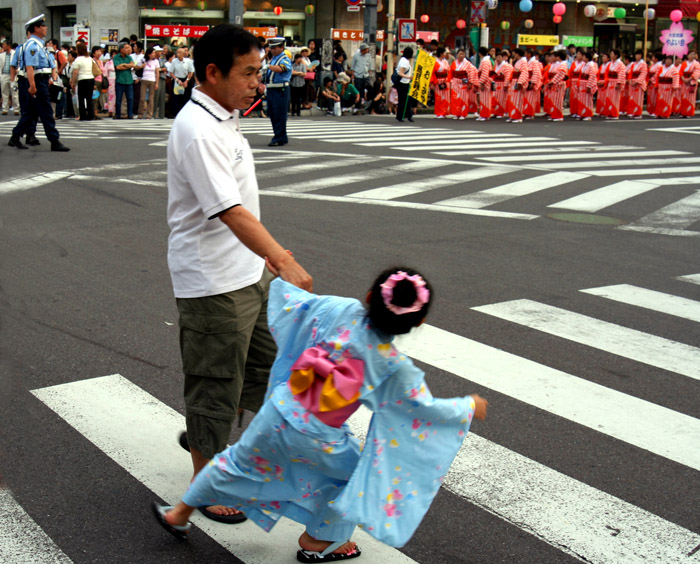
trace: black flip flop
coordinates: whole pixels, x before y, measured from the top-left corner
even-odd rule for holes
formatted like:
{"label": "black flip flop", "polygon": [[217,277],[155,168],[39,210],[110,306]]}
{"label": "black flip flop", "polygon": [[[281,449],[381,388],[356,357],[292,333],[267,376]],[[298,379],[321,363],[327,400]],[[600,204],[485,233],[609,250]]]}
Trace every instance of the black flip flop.
{"label": "black flip flop", "polygon": [[332,544],[323,551],[322,552],[318,552],[306,550],[299,550],[296,556],[298,561],[304,563],[315,563],[332,562],[350,559],[358,557],[361,555],[361,551],[357,545],[352,553],[334,553],[333,551],[335,550],[347,542],[348,541],[340,541]]}
{"label": "black flip flop", "polygon": [[236,524],[241,523],[247,520],[247,516],[241,512],[231,515],[222,515],[214,513],[210,511],[205,507],[199,507],[198,510],[206,517],[214,521],[220,522],[226,524]]}
{"label": "black flip flop", "polygon": [[192,525],[189,523],[185,526],[178,526],[172,525],[165,520],[165,513],[173,507],[171,506],[163,506],[153,500],[151,506],[157,521],[168,532],[180,540],[187,540]]}

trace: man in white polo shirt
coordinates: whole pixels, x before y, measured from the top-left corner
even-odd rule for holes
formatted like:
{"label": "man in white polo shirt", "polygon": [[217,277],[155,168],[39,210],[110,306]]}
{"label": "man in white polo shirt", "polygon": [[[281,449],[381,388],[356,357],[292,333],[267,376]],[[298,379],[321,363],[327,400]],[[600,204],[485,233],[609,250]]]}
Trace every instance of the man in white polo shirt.
{"label": "man in white polo shirt", "polygon": [[[217,452],[225,448],[239,407],[257,412],[264,398],[270,368],[275,358],[276,348],[267,326],[267,298],[271,272],[304,289],[312,290],[312,278],[269,233],[259,220],[259,198],[252,153],[239,128],[238,110],[248,108],[255,97],[261,64],[258,39],[248,32],[230,24],[222,24],[208,31],[199,41],[195,56],[195,73],[200,84],[174,122],[168,144],[168,201],[167,216],[170,229],[168,259],[179,314],[180,342],[184,373],[187,433],[180,443],[191,452],[195,476]],[[246,516],[232,508],[215,506],[200,509],[208,518],[228,523],[242,522]]]}

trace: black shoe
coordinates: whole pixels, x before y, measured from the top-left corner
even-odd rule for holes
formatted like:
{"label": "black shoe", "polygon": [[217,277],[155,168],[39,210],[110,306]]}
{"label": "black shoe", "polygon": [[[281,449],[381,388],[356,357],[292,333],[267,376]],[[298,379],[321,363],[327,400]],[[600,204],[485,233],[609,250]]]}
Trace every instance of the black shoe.
{"label": "black shoe", "polygon": [[408,117],[407,119],[409,122],[413,122],[414,120],[413,121],[412,117]]}
{"label": "black shoe", "polygon": [[283,146],[284,144],[284,142],[279,141],[275,142],[273,141],[267,144],[271,147]]}
{"label": "black shoe", "polygon": [[51,143],[51,151],[62,152],[66,152],[70,151],[70,149],[62,144],[60,141],[56,141]]}
{"label": "black shoe", "polygon": [[35,135],[31,135],[30,137],[29,134],[26,138],[26,144],[30,146],[39,146],[41,142],[37,139]]}
{"label": "black shoe", "polygon": [[28,147],[22,143],[19,137],[12,136],[7,144],[12,147],[16,147],[18,149],[28,149]]}

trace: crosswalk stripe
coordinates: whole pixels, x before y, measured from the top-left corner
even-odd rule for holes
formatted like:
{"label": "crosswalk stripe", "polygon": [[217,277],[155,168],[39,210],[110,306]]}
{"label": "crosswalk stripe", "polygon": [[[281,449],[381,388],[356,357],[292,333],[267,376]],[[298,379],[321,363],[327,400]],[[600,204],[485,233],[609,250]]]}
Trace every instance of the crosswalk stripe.
{"label": "crosswalk stripe", "polygon": [[452,185],[512,172],[512,168],[490,167],[485,166],[450,174],[441,175],[430,180],[424,179],[396,184],[349,194],[348,197],[381,200],[389,200],[424,192]]}
{"label": "crosswalk stripe", "polygon": [[670,174],[696,172],[700,172],[700,167],[695,166],[683,167],[646,167],[640,166],[640,168],[607,170],[598,170],[592,169],[588,171],[591,174],[597,176],[640,176],[645,175],[649,176],[653,175]]}
{"label": "crosswalk stripe", "polygon": [[665,185],[674,185],[672,186],[681,185],[696,185],[700,184],[700,176],[696,176],[694,177],[674,177],[656,178],[652,180],[641,180],[641,182],[652,182],[660,186]]}
{"label": "crosswalk stripe", "polygon": [[688,275],[680,276],[676,278],[678,280],[695,284],[700,284],[700,274],[691,274],[693,275]]}
{"label": "crosswalk stripe", "polygon": [[[454,132],[444,131],[441,133],[414,133],[408,134],[404,132],[400,133],[393,132],[365,134],[364,132],[359,135],[357,133],[350,135],[334,135],[326,140],[337,142],[362,140],[367,142],[371,141],[373,142],[395,140],[408,140],[415,141],[424,140],[432,142],[436,140],[447,139],[474,139],[492,137],[493,135],[478,133],[480,132],[455,134]],[[293,138],[317,138],[317,135],[295,134]],[[498,134],[499,137],[521,137],[513,134]]]}
{"label": "crosswalk stripe", "polygon": [[72,564],[72,560],[65,555],[53,541],[18,503],[8,489],[0,488],[0,561],[4,564]]}
{"label": "crosswalk stripe", "polygon": [[59,171],[33,175],[3,181],[0,185],[0,194],[29,189],[55,182],[71,175],[71,172],[67,171]]}
{"label": "crosswalk stripe", "polygon": [[297,174],[333,168],[334,172],[337,168],[352,166],[358,166],[368,162],[372,162],[377,160],[373,157],[360,158],[346,157],[340,161],[330,162],[326,161],[307,163],[296,165],[288,166],[281,170],[276,168],[260,170],[255,172],[258,179],[277,178],[281,176],[286,177]]}
{"label": "crosswalk stripe", "polygon": [[550,205],[547,207],[553,207],[588,212],[595,212],[625,200],[652,190],[660,186],[654,183],[625,180],[586,192],[577,196],[572,197]]}
{"label": "crosswalk stripe", "polygon": [[400,143],[396,140],[374,141],[355,143],[361,146],[370,147],[389,147],[397,145],[404,147],[416,145],[420,145],[429,151],[433,147],[441,147],[449,143],[449,146],[480,143],[485,142],[490,139],[497,140],[507,140],[513,138],[523,139],[522,137],[514,134],[498,133],[500,134],[468,135],[445,135],[440,137],[444,140],[424,138],[420,136],[403,137]]}
{"label": "crosswalk stripe", "polygon": [[700,471],[700,451],[697,447],[697,438],[700,434],[700,420],[533,361],[432,326],[425,324],[408,335],[397,337],[396,347],[410,357],[456,375],[475,384],[508,396],[560,417],[694,469]]}
{"label": "crosswalk stripe", "polygon": [[[192,474],[190,457],[177,445],[176,435],[185,425],[184,417],[120,375],[107,376],[34,390],[33,394],[103,452],[167,503],[174,503],[184,494]],[[190,519],[196,526],[247,564],[288,564],[298,547],[297,539],[303,530],[302,526],[283,518],[261,543],[261,530],[250,521],[234,526],[217,523],[195,513]],[[363,550],[380,562],[408,564],[414,561],[397,550],[377,541],[359,529],[354,537]],[[149,510],[147,499],[140,509],[146,514]]]}
{"label": "crosswalk stripe", "polygon": [[[452,156],[459,156],[481,154],[485,154],[486,150],[490,149],[514,147],[525,148],[525,150],[520,149],[516,152],[529,152],[542,154],[542,147],[535,148],[531,148],[533,138],[524,138],[522,142],[513,143],[487,144],[482,145],[483,150],[480,148],[469,151],[465,150],[441,151],[435,151],[431,149],[431,151],[439,155]],[[598,143],[591,141],[557,141],[557,146],[566,145],[592,145]],[[501,150],[496,153],[501,153]]]}
{"label": "crosswalk stripe", "polygon": [[665,164],[669,165],[678,164],[695,163],[700,162],[700,157],[683,157],[681,158],[665,158],[651,159],[647,158],[635,159],[625,159],[602,161],[597,161],[594,163],[577,161],[560,163],[538,162],[535,166],[546,169],[557,168],[562,168],[566,169],[575,168],[606,167],[617,166],[642,166],[646,167],[650,165]]}
{"label": "crosswalk stripe", "polygon": [[514,198],[565,184],[587,178],[587,174],[572,172],[558,172],[514,182],[488,189],[436,202],[441,205],[451,205],[470,208],[482,208]]}
{"label": "crosswalk stripe", "polygon": [[[557,143],[568,146],[548,148],[547,151],[559,155],[569,155],[565,158],[571,158],[576,155],[603,149],[608,150],[639,150],[635,147],[619,146],[602,146],[590,141],[575,141],[571,142],[563,142]],[[453,155],[475,155],[479,156],[488,155],[522,155],[520,161],[524,164],[528,164],[528,160],[533,158],[530,154],[537,153],[537,163],[543,151],[541,147],[531,148],[527,148],[492,150],[486,150],[484,151],[475,149],[467,152],[457,152]],[[446,155],[449,153],[439,152],[438,155]]]}
{"label": "crosswalk stripe", "polygon": [[[506,140],[496,139],[494,143],[489,142],[481,139],[475,140],[457,141],[434,143],[430,145],[431,152],[437,152],[433,149],[438,149],[454,147],[463,147],[467,148],[474,145],[487,148],[518,146],[531,146],[534,142],[553,141],[555,138],[547,137],[534,137],[528,138],[518,137],[514,139]],[[425,146],[419,147],[405,147],[402,145],[394,147],[398,149],[409,150],[425,150]]]}
{"label": "crosswalk stripe", "polygon": [[649,365],[700,380],[700,349],[696,347],[674,341],[552,306],[525,299],[475,307],[471,309],[550,334]]}
{"label": "crosswalk stripe", "polygon": [[401,173],[395,168],[376,168],[339,175],[306,180],[277,186],[273,189],[278,192],[288,192],[301,193],[308,192],[336,186],[353,184],[359,182],[375,180],[391,176],[395,176]]}
{"label": "crosswalk stripe", "polygon": [[700,191],[697,191],[692,194],[673,203],[666,206],[627,225],[620,226],[619,229],[660,233],[668,232],[667,234],[682,232],[687,233],[687,236],[700,236],[700,232],[694,231],[684,231],[691,225],[700,220]]}
{"label": "crosswalk stripe", "polygon": [[[546,161],[571,159],[573,157],[580,159],[587,159],[590,161],[594,159],[617,157],[623,157],[628,155],[619,151],[609,152],[582,152],[572,149],[571,153],[563,154],[546,154]],[[635,157],[666,156],[688,154],[687,152],[670,150],[660,151],[653,151],[643,152],[633,148]],[[517,162],[523,159],[519,156],[502,156],[500,157],[487,157],[482,160],[498,162]],[[588,166],[595,166],[599,163],[589,161]],[[567,166],[565,165],[556,165],[559,166]]]}
{"label": "crosswalk stripe", "polygon": [[700,302],[693,300],[656,291],[627,284],[619,284],[610,286],[586,289],[581,290],[581,292],[602,297],[635,306],[698,322],[700,322]]}

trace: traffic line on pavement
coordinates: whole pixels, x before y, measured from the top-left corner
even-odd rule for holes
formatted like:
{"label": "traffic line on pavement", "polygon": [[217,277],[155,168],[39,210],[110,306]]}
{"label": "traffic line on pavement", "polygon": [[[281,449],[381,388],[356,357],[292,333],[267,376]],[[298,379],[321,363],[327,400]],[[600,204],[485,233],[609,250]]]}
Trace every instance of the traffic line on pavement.
{"label": "traffic line on pavement", "polygon": [[700,162],[700,157],[681,157],[679,158],[659,158],[625,159],[601,161],[597,161],[594,163],[577,161],[571,162],[557,163],[541,162],[533,165],[544,169],[561,168],[565,169],[578,168],[589,168],[593,165],[597,167],[626,166],[644,166],[665,164],[668,165],[692,163]]}
{"label": "traffic line on pavement", "polygon": [[[172,504],[180,500],[187,488],[192,474],[191,459],[177,443],[177,434],[186,427],[184,417],[145,391],[119,375],[107,376],[34,390],[33,394],[104,453],[167,503]],[[304,527],[282,517],[270,534],[266,534],[249,521],[233,526],[215,522],[195,513],[190,519],[195,525],[246,564],[289,564],[298,548],[297,540]],[[415,562],[397,550],[382,543],[358,529],[353,538],[373,561],[391,563],[409,564]],[[150,518],[149,500],[145,498],[141,511]],[[169,538],[163,531],[163,543],[169,542]],[[152,520],[154,529],[158,528],[156,521]]]}
{"label": "traffic line on pavement", "polygon": [[692,194],[639,219],[627,225],[621,226],[617,229],[668,234],[691,236],[700,236],[700,232],[685,230],[692,224],[700,221],[700,189]]}
{"label": "traffic line on pavement", "polygon": [[448,205],[471,208],[482,208],[518,197],[531,194],[536,192],[587,178],[588,174],[572,172],[557,172],[510,183],[484,190],[447,199],[436,203],[440,205]]}
{"label": "traffic line on pavement", "polygon": [[595,212],[623,201],[655,189],[660,185],[656,183],[626,180],[605,186],[553,204],[549,204],[548,207],[552,207],[587,212]]}
{"label": "traffic line on pavement", "polygon": [[[333,169],[335,171],[340,168],[350,166],[357,166],[377,160],[373,157],[347,157],[340,161],[328,161],[314,162],[295,165],[285,167],[282,172],[285,178],[297,174],[310,172],[327,169]],[[276,178],[280,178],[280,170],[275,168],[256,171],[256,175],[258,179]]]}
{"label": "traffic line on pavement", "polygon": [[552,306],[526,299],[522,299],[471,308],[477,311],[515,323],[626,358],[695,379],[700,380],[700,348],[674,341]]}
{"label": "traffic line on pavement", "polygon": [[[628,155],[618,150],[610,152],[584,152],[572,149],[570,153],[562,154],[546,154],[546,161],[571,159],[573,157],[580,159],[588,159],[590,160],[602,158],[611,158],[624,157]],[[633,156],[637,157],[666,156],[689,154],[692,153],[671,150],[642,152],[637,148],[631,148],[634,152]],[[497,162],[518,162],[523,159],[518,156],[503,156],[499,157],[486,157],[479,160],[485,160]],[[597,162],[589,162],[587,166],[597,165]],[[567,166],[562,164],[557,166]]]}
{"label": "traffic line on pavement", "polygon": [[[461,140],[446,142],[431,143],[429,149],[432,152],[438,152],[433,149],[441,149],[453,147],[463,147],[467,148],[471,146],[475,146],[488,148],[491,147],[531,146],[533,142],[555,141],[555,138],[547,137],[532,137],[530,138],[518,137],[514,139],[501,139],[495,138],[494,142],[484,141],[483,139]],[[425,144],[415,147],[401,144],[394,147],[403,150],[426,150]]]}
{"label": "traffic line on pavement", "polygon": [[686,275],[680,276],[676,278],[677,280],[691,283],[696,284],[700,284],[700,274],[692,274],[690,275]]}
{"label": "traffic line on pavement", "polygon": [[700,302],[685,298],[627,284],[621,284],[580,290],[581,292],[602,297],[616,301],[686,319],[700,323]]}
{"label": "traffic line on pavement", "polygon": [[608,170],[601,170],[589,169],[587,173],[597,176],[639,176],[648,175],[646,176],[681,173],[700,172],[700,167],[695,166],[683,167],[646,167],[640,166],[640,168]]}
{"label": "traffic line on pavement", "polygon": [[[484,166],[465,171],[442,175],[429,179],[424,179],[407,182],[400,182],[396,184],[349,194],[348,197],[381,200],[389,200],[412,195],[444,187],[512,172],[510,168]],[[436,205],[442,205],[439,201]]]}
{"label": "traffic line on pavement", "polygon": [[592,382],[536,362],[429,325],[424,325],[406,335],[397,337],[396,347],[410,357],[575,423],[694,469],[700,471],[700,450],[697,446],[697,438],[700,434],[700,420],[653,403]]}
{"label": "traffic line on pavement", "polygon": [[[461,135],[457,134],[441,136],[443,140],[434,138],[425,138],[419,135],[411,136],[408,141],[404,135],[400,141],[395,139],[380,141],[373,140],[355,143],[364,147],[395,147],[393,146],[408,147],[418,145],[429,150],[433,147],[440,147],[467,144],[473,144],[487,142],[491,139],[496,140],[509,140],[515,137],[519,140],[525,139],[521,136],[510,134],[498,133],[500,134],[466,135]],[[427,147],[425,143],[430,143]]]}
{"label": "traffic line on pavement", "polygon": [[2,194],[30,189],[55,182],[71,175],[71,171],[59,171],[40,174],[35,174],[3,181],[0,185],[0,194]]}
{"label": "traffic line on pavement", "polygon": [[[487,136],[482,132],[460,132],[457,134],[448,130],[443,130],[440,132],[432,132],[424,133],[424,130],[417,131],[408,135],[404,131],[398,132],[394,130],[381,133],[366,133],[363,129],[360,138],[366,141],[376,141],[396,139],[397,140],[405,140],[408,136],[411,140],[422,139],[428,140],[445,139],[452,139],[456,137],[465,138],[477,138]],[[358,139],[357,133],[352,134],[334,134],[328,141],[354,141]],[[318,135],[298,134],[294,133],[294,138],[314,138]],[[513,134],[506,134],[509,136],[518,136]]]}
{"label": "traffic line on pavement", "polygon": [[0,488],[0,561],[4,564],[72,564],[72,560],[64,553],[44,531],[17,502],[8,489]]}
{"label": "traffic line on pavement", "polygon": [[[555,155],[565,155],[567,158],[592,151],[603,150],[637,150],[640,148],[625,146],[607,146],[599,145],[595,142],[587,141],[574,141],[572,142],[558,142],[557,145],[567,145],[563,147],[553,147],[547,149],[549,155],[549,150]],[[484,155],[523,155],[519,162],[527,167],[529,163],[528,159],[536,158],[530,154],[537,154],[537,160],[541,155],[543,150],[540,146],[535,148],[529,147],[524,148],[493,150],[488,150],[482,151],[475,149],[470,151],[454,153],[460,155],[477,155],[480,160],[485,159]],[[441,155],[446,153],[439,152]]]}
{"label": "traffic line on pavement", "polygon": [[[501,148],[504,149],[516,147],[523,148],[513,152],[529,152],[541,154],[543,150],[542,147],[534,149],[531,142],[532,138],[524,138],[521,142],[494,144],[484,144],[470,151],[463,150],[443,151],[435,151],[431,149],[431,151],[439,155],[452,156],[476,155],[487,154],[485,150]],[[592,145],[598,143],[590,141],[561,141],[557,140],[557,146],[567,145],[571,146],[576,145]],[[496,151],[495,153],[500,153],[503,151]],[[522,164],[531,164],[528,162]]]}

